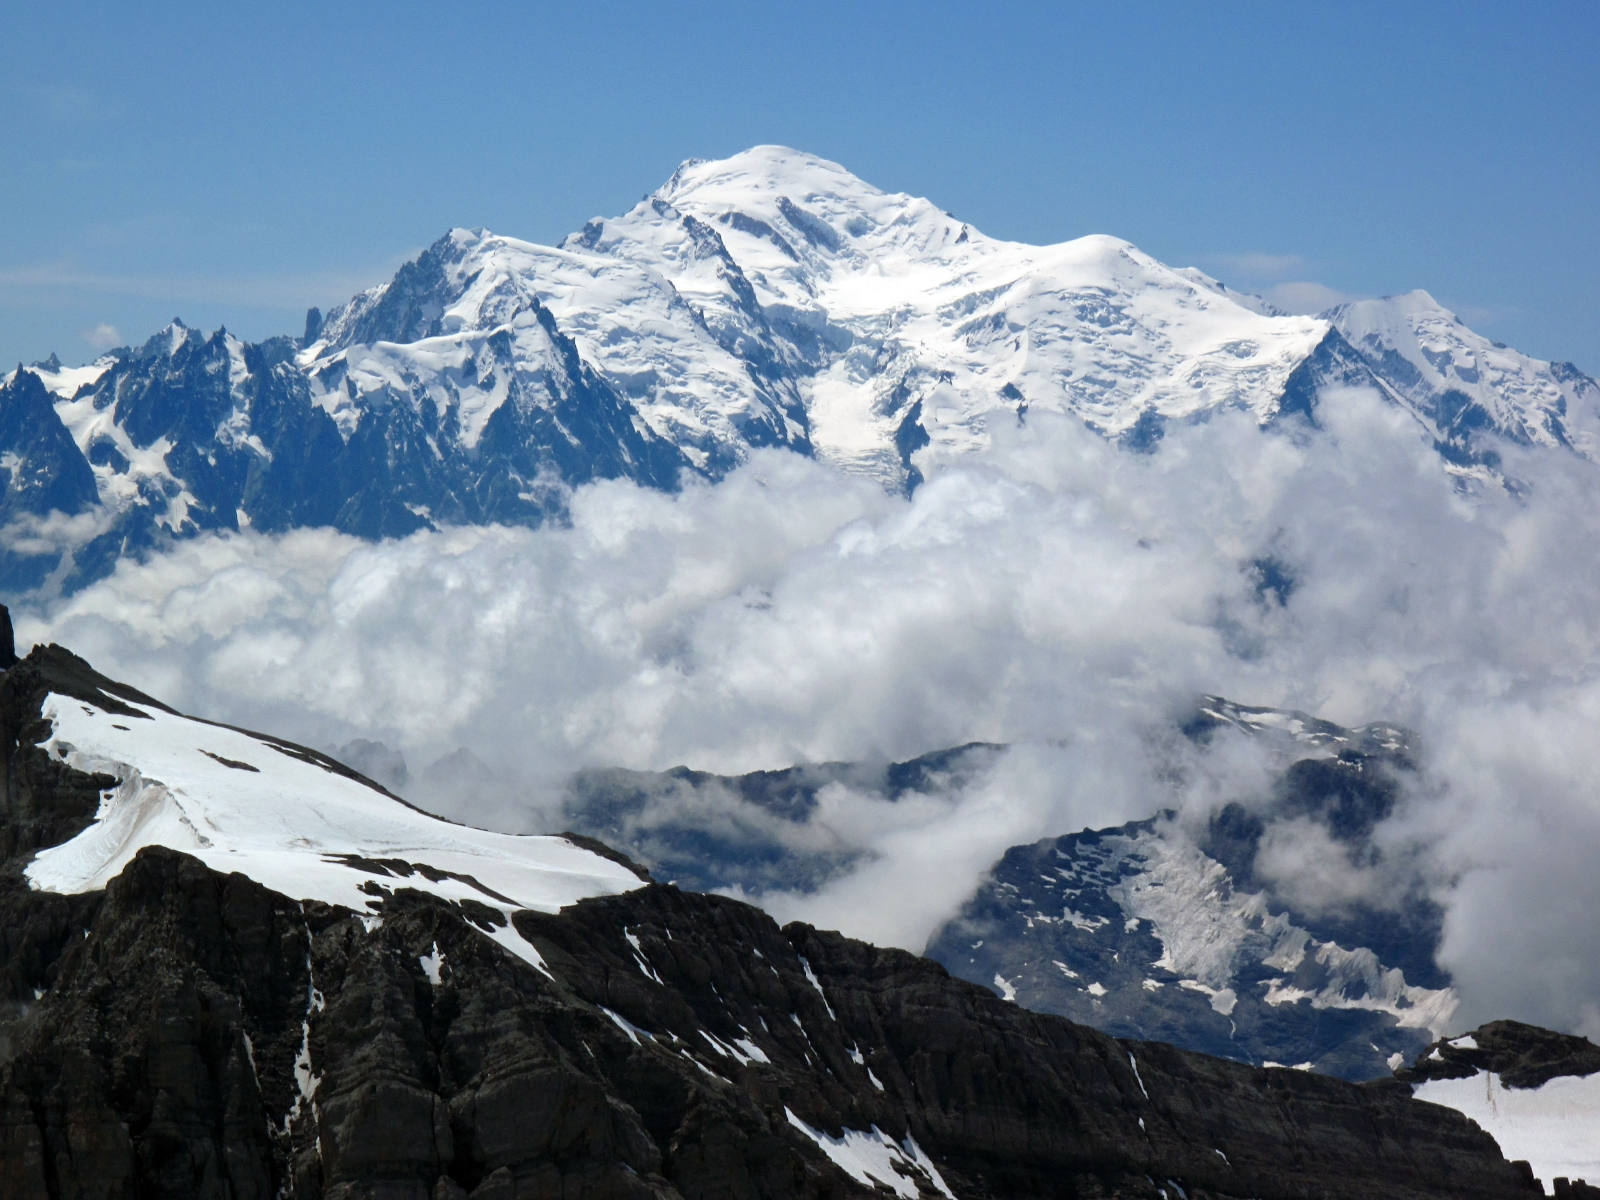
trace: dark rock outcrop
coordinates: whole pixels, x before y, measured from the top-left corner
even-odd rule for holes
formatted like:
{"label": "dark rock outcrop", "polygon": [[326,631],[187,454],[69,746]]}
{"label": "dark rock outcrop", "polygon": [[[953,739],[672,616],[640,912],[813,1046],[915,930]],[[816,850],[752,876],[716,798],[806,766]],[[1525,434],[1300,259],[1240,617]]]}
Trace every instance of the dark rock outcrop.
{"label": "dark rock outcrop", "polygon": [[0,669],[8,669],[16,664],[19,660],[15,650],[15,637],[9,610],[5,605],[0,605]]}
{"label": "dark rock outcrop", "polygon": [[1484,1025],[1468,1034],[1435,1042],[1410,1066],[1396,1072],[1396,1077],[1407,1083],[1420,1083],[1436,1079],[1466,1078],[1485,1070],[1497,1074],[1507,1088],[1534,1089],[1559,1076],[1587,1076],[1600,1071],[1600,1047],[1582,1036],[1559,1033],[1507,1019]]}
{"label": "dark rock outcrop", "polygon": [[[151,847],[111,884],[82,937],[73,940],[0,1076],[7,1105],[0,1164],[7,1195],[320,1196],[839,1196],[863,1192],[800,1126],[837,1139],[876,1128],[900,1145],[914,1138],[956,1196],[1157,1195],[1155,1180],[1175,1180],[1191,1196],[1509,1196],[1535,1193],[1477,1129],[1450,1111],[1413,1103],[1402,1086],[1358,1086],[1297,1072],[1254,1069],[1153,1044],[1121,1042],[1058,1018],[1028,1013],[949,977],[935,963],[796,925],[781,930],[757,909],[660,885],[549,915],[519,914],[516,927],[542,954],[549,976],[506,953],[474,928],[491,916],[400,890],[384,904],[381,921],[274,895],[240,875],[223,876],[178,853]],[[931,1197],[932,1178],[907,1176]]]}

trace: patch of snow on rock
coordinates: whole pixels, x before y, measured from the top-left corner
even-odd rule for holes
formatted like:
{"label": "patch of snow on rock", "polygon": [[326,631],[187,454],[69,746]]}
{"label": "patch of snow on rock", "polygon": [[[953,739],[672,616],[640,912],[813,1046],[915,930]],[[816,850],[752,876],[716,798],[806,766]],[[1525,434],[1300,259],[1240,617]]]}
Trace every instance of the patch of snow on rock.
{"label": "patch of snow on rock", "polygon": [[[551,913],[586,897],[616,894],[644,886],[631,870],[557,836],[509,835],[452,823],[420,811],[356,777],[339,773],[286,744],[149,706],[130,705],[139,716],[115,715],[68,696],[50,694],[41,709],[53,732],[42,749],[76,769],[112,776],[118,785],[103,793],[95,821],[71,840],[39,852],[24,872],[32,888],[74,894],[101,889],[145,846],[160,845],[195,856],[220,873],[238,872],[295,900],[315,899],[368,914],[376,896],[400,886],[422,890],[453,902],[471,900],[497,910],[500,920],[483,932],[542,971],[546,968],[537,950],[516,932],[509,918],[521,908]],[[413,867],[399,878],[373,866],[373,860],[398,860]]]}
{"label": "patch of snow on rock", "polygon": [[790,1124],[818,1145],[833,1162],[859,1183],[871,1190],[879,1184],[905,1200],[917,1200],[919,1192],[914,1176],[924,1176],[939,1193],[951,1200],[956,1198],[929,1157],[910,1136],[898,1144],[875,1125],[866,1132],[843,1127],[840,1137],[835,1138],[808,1125],[786,1107],[785,1112]]}
{"label": "patch of snow on rock", "polygon": [[1548,1191],[1557,1177],[1600,1183],[1600,1074],[1555,1077],[1536,1089],[1507,1088],[1496,1073],[1481,1071],[1469,1078],[1431,1080],[1412,1087],[1416,1099],[1449,1107],[1465,1114],[1494,1137],[1507,1160],[1527,1160]]}

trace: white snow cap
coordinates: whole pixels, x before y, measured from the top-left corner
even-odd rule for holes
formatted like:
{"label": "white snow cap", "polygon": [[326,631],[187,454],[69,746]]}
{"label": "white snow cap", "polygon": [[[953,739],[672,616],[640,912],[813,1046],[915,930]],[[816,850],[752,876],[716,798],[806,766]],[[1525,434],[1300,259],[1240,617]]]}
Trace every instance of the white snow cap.
{"label": "white snow cap", "polygon": [[[478,377],[479,350],[488,336],[506,330],[515,342],[518,377],[534,378],[552,360],[526,305],[536,299],[594,369],[637,407],[643,421],[703,465],[712,452],[738,460],[750,452],[740,431],[753,416],[838,466],[897,483],[905,470],[896,434],[909,419],[928,432],[934,458],[986,446],[990,420],[1016,421],[1026,410],[1069,412],[1112,435],[1130,430],[1146,411],[1177,418],[1222,405],[1244,405],[1263,421],[1273,416],[1289,376],[1330,331],[1325,319],[1252,311],[1253,303],[1196,272],[1170,269],[1123,240],[1099,234],[1045,247],[992,240],[924,198],[881,191],[833,162],[786,147],[759,146],[721,161],[686,161],[663,187],[620,217],[594,220],[553,249],[474,229],[450,233],[435,335],[404,346],[355,344],[353,330],[381,303],[387,288],[372,289],[330,314],[318,341],[300,356],[319,400],[348,435],[368,400],[412,383],[440,406],[458,400],[468,445],[508,394],[505,376]],[[775,354],[784,372],[751,372],[745,353]]]}
{"label": "white snow cap", "polygon": [[747,458],[754,443],[810,447],[821,459],[896,486],[906,481],[908,453],[928,468],[987,445],[998,423],[1025,420],[1028,413],[1069,413],[1107,435],[1154,432],[1148,423],[1237,406],[1265,423],[1276,415],[1291,378],[1337,327],[1373,361],[1398,361],[1407,381],[1391,395],[1437,435],[1459,417],[1451,390],[1477,400],[1502,432],[1551,444],[1571,437],[1561,417],[1590,385],[1476,336],[1423,292],[1344,306],[1320,316],[1288,315],[1195,269],[1167,267],[1121,238],[1096,234],[1042,247],[990,238],[927,199],[876,188],[832,161],[784,146],[762,145],[721,160],[688,160],[657,190],[620,217],[594,219],[553,248],[477,230],[454,229],[437,245],[429,295],[411,297],[429,317],[426,335],[372,332],[390,285],[370,289],[334,311],[298,362],[311,376],[313,393],[348,437],[367,407],[399,395],[442,412],[459,404],[460,440],[471,449],[495,410],[509,400],[536,405],[548,380],[566,370],[533,306],[541,305],[587,365],[637,409],[640,421],[714,475]]}
{"label": "white snow cap", "polygon": [[[81,771],[108,774],[119,782],[104,793],[95,822],[67,842],[39,852],[24,873],[35,889],[73,894],[103,888],[146,846],[159,845],[193,855],[217,871],[241,873],[295,900],[315,899],[365,912],[380,900],[368,888],[415,888],[451,901],[474,900],[508,915],[522,908],[551,913],[582,898],[620,893],[643,886],[643,880],[622,865],[558,836],[520,836],[485,831],[449,822],[415,809],[360,778],[342,774],[283,743],[182,716],[152,705],[125,702],[130,715],[52,692],[41,709],[53,729],[44,751]],[[537,953],[512,930],[509,921],[491,936],[538,966]],[[371,859],[405,863],[388,876],[373,870]]]}
{"label": "white snow cap", "polygon": [[1329,332],[1326,320],[1253,312],[1236,298],[1163,265],[1122,239],[1098,234],[1044,247],[993,240],[925,199],[881,191],[830,161],[782,146],[759,146],[723,161],[685,163],[658,193],[606,228],[596,248],[657,266],[696,305],[718,307],[729,293],[722,274],[691,268],[671,249],[684,235],[665,224],[660,204],[714,228],[765,308],[806,314],[813,325],[837,328],[851,347],[806,386],[813,445],[824,456],[864,470],[892,450],[898,412],[883,402],[907,378],[924,397],[921,419],[937,450],[966,450],[986,441],[986,416],[1000,409],[1014,421],[1018,407],[1072,412],[1108,433],[1123,433],[1149,408],[1166,417],[1182,417],[1220,404],[1241,403],[1270,418],[1289,375]]}

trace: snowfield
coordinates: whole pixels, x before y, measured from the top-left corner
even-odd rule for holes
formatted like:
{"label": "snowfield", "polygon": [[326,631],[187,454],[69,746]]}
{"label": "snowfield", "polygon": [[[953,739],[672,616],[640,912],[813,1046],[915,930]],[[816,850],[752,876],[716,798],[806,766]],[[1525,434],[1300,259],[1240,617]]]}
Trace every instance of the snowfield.
{"label": "snowfield", "polygon": [[1507,1088],[1496,1073],[1481,1071],[1469,1078],[1431,1080],[1413,1087],[1415,1098],[1461,1111],[1494,1137],[1506,1159],[1528,1161],[1548,1193],[1553,1190],[1553,1180],[1558,1177],[1600,1184],[1600,1073],[1587,1076],[1557,1076],[1536,1089]]}
{"label": "snowfield", "polygon": [[[644,885],[629,869],[558,836],[518,836],[475,829],[433,817],[352,776],[341,775],[286,745],[148,706],[127,704],[136,717],[100,709],[77,698],[51,693],[42,707],[54,730],[44,749],[77,770],[112,775],[119,785],[105,792],[95,822],[66,843],[40,852],[24,872],[34,889],[76,894],[105,887],[144,846],[159,845],[193,855],[218,872],[239,872],[295,900],[318,900],[368,913],[383,893],[408,886],[456,902],[472,899],[507,916],[522,908],[550,913],[586,897],[618,894]],[[537,954],[506,920],[491,936],[520,956],[542,967]],[[383,859],[388,875],[369,864]]]}

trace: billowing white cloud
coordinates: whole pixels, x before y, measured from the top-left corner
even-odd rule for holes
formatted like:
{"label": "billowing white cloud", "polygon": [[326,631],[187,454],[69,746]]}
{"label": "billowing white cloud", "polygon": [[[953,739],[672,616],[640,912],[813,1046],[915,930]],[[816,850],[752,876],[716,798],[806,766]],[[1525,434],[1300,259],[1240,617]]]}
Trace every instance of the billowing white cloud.
{"label": "billowing white cloud", "polygon": [[[1600,902],[1600,608],[1600,518],[1594,466],[1569,455],[1504,453],[1507,472],[1534,483],[1526,495],[1460,493],[1408,418],[1365,392],[1325,395],[1321,430],[1260,431],[1240,413],[1170,430],[1155,454],[1121,452],[1070,421],[1030,417],[1027,425],[994,429],[991,451],[938,472],[908,501],[784,452],[762,453],[723,483],[668,496],[613,482],[578,489],[566,527],[454,530],[372,545],[324,531],[195,539],[41,611],[18,613],[18,638],[69,644],[101,668],[185,709],[332,748],[360,737],[404,751],[419,801],[506,829],[542,826],[568,773],[581,766],[692,767],[728,773],[830,759],[899,759],[976,739],[1020,746],[961,791],[891,804],[835,786],[818,801],[830,835],[866,851],[857,869],[813,895],[766,896],[773,912],[916,948],[1006,846],[1178,807],[1204,807],[1262,786],[1267,765],[1228,738],[1203,754],[1169,734],[1197,692],[1310,711],[1347,724],[1389,718],[1419,731],[1425,772],[1377,839],[1418,871],[1448,910],[1444,959],[1463,984],[1464,1020],[1506,1015],[1569,1027],[1600,1021],[1600,931],[1589,916]],[[484,765],[465,786],[448,790],[423,768],[462,748]],[[1311,880],[1325,904],[1384,878],[1337,872]],[[1263,559],[1293,584],[1258,592]],[[1296,843],[1282,841],[1270,863],[1288,872]]]}

